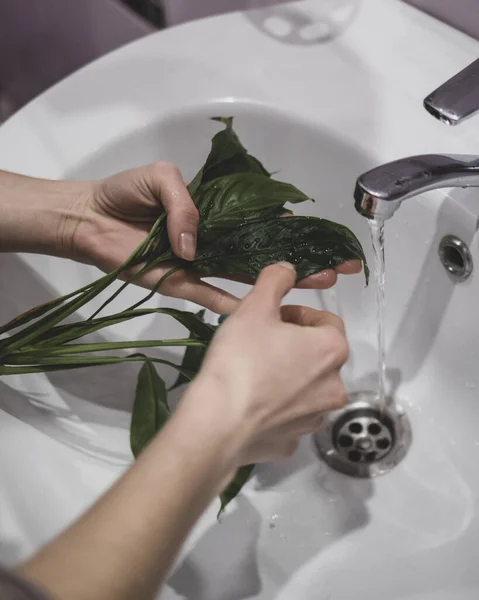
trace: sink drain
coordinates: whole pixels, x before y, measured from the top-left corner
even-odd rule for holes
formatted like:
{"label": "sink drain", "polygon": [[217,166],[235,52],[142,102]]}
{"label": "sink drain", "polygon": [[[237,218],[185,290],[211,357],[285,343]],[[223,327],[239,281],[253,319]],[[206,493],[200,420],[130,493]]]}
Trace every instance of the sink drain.
{"label": "sink drain", "polygon": [[377,403],[377,395],[372,392],[360,392],[349,395],[346,407],[327,416],[320,431],[315,434],[314,438],[319,454],[328,465],[341,472],[355,477],[372,477],[386,473],[399,463],[406,454],[411,444],[412,434],[409,421],[403,409],[388,397],[386,407],[380,410]]}

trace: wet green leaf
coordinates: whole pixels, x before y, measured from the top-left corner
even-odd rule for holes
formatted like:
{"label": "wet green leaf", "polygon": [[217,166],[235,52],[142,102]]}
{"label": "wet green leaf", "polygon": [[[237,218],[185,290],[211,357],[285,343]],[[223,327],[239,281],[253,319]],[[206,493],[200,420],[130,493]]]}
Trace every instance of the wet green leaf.
{"label": "wet green leaf", "polygon": [[239,173],[223,176],[199,187],[195,199],[200,215],[200,232],[211,229],[236,227],[237,224],[273,216],[279,216],[285,212],[284,204],[288,202],[294,204],[310,200],[310,198],[299,190],[295,186],[253,173]]}
{"label": "wet green leaf", "polygon": [[217,133],[213,138],[210,152],[203,167],[199,171],[188,187],[190,194],[194,198],[199,186],[221,176],[236,173],[256,173],[268,177],[270,175],[258,159],[249,154],[240,141],[232,126],[233,122],[233,117],[214,117],[212,120],[218,121],[226,125],[224,129]]}
{"label": "wet green leaf", "polygon": [[234,478],[220,495],[221,506],[217,516],[219,517],[226,507],[238,494],[249,478],[255,466],[256,465],[247,465],[239,468],[236,473]]}
{"label": "wet green leaf", "polygon": [[167,402],[167,394],[165,384],[163,380],[158,374],[153,364],[147,359],[139,372],[136,390],[135,399],[132,415],[130,431],[130,443],[133,454],[136,458],[140,453],[151,441],[159,430],[163,427],[170,415],[170,411]]}
{"label": "wet green leaf", "polygon": [[[221,234],[213,242],[209,237],[206,245],[200,236],[198,242],[197,257],[193,264],[194,268],[202,275],[214,276],[219,275],[246,276],[255,279],[264,266],[281,261],[287,261],[295,265],[299,279],[326,269],[335,267],[348,260],[361,259],[366,266],[363,252],[359,242],[351,232],[347,237],[331,225],[330,221],[313,217],[280,217],[275,219],[266,219],[244,224]],[[366,283],[368,272],[366,269]]]}

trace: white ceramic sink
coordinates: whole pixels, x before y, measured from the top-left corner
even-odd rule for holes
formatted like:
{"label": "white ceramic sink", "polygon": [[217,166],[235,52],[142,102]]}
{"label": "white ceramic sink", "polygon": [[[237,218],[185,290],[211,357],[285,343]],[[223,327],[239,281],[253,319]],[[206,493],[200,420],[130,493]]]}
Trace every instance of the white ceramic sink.
{"label": "white ceramic sink", "polygon": [[[453,130],[436,122],[421,109],[422,97],[476,57],[477,43],[394,0],[351,1],[357,14],[334,39],[309,44],[286,43],[258,26],[258,16],[231,15],[184,26],[149,37],[101,60],[49,91],[0,128],[0,167],[46,177],[98,177],[159,159],[176,162],[188,180],[201,165],[218,124],[207,120],[211,116],[235,116],[235,126],[244,144],[282,179],[294,183],[317,201],[299,206],[296,213],[322,216],[346,224],[358,235],[372,264],[368,225],[353,209],[352,192],[356,176],[373,166],[405,155],[425,152],[478,153],[479,119]],[[297,454],[289,460],[260,468],[217,525],[213,505],[192,533],[161,596],[162,600],[240,600],[248,598],[283,600],[385,600],[468,600],[479,596],[479,520],[476,509],[479,496],[479,322],[476,308],[479,296],[477,271],[464,284],[453,283],[438,260],[438,244],[446,233],[463,238],[479,267],[476,230],[479,194],[471,189],[432,193],[405,202],[386,227],[388,384],[407,410],[413,429],[413,444],[405,460],[389,474],[373,480],[358,480],[336,473],[320,462],[309,439],[304,439]],[[125,366],[0,380],[0,560],[11,565],[32,552],[84,510],[131,462],[127,435],[137,369]],[[293,291],[287,300],[337,312],[345,319],[352,353],[343,375],[351,392],[375,385],[376,315],[374,282],[366,290],[362,276],[343,277],[333,292]],[[99,275],[93,268],[44,257],[0,255],[0,321],[54,295],[70,291]],[[147,318],[139,324],[119,326],[109,337],[158,338],[183,333],[166,318]],[[329,4],[318,0],[272,9],[270,15],[295,23],[322,19]],[[158,297],[153,304],[194,309],[193,305]],[[244,285],[223,284],[236,293],[244,294]],[[125,302],[129,303],[144,292],[129,290]]]}

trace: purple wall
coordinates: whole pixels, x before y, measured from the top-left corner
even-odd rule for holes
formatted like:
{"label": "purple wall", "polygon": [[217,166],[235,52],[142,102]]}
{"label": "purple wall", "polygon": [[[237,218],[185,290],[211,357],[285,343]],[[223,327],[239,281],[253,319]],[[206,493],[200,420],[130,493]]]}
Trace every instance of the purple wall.
{"label": "purple wall", "polygon": [[232,11],[245,10],[285,3],[292,0],[163,0],[162,4],[165,10],[167,23],[171,25],[194,19]]}
{"label": "purple wall", "polygon": [[[72,72],[103,54],[154,30],[150,25],[131,11],[119,0],[0,0],[0,121],[53,84]],[[153,0],[163,4],[169,25],[224,12],[257,8],[282,3],[288,0]],[[404,0],[410,4],[427,12],[479,39],[479,0]]]}
{"label": "purple wall", "polygon": [[408,3],[417,7],[479,40],[479,0],[404,0]]}
{"label": "purple wall", "polygon": [[0,0],[0,119],[6,116],[62,78],[101,55],[121,45],[148,33],[154,29],[116,0]]}

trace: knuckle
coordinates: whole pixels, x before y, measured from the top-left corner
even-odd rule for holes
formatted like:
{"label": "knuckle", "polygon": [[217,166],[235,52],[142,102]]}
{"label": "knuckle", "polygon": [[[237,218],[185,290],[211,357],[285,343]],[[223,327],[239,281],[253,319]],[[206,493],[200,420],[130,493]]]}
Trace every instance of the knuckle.
{"label": "knuckle", "polygon": [[311,420],[311,423],[312,431],[318,431],[322,427],[324,420],[324,415],[322,412],[318,412]]}
{"label": "knuckle", "polygon": [[321,349],[323,353],[326,347],[334,365],[337,366],[343,365],[349,359],[349,346],[345,336],[342,332],[335,327],[331,326],[327,326],[323,332],[322,347]]}
{"label": "knuckle", "polygon": [[293,440],[285,444],[283,451],[282,450],[282,455],[284,458],[288,458],[292,456],[296,451],[298,447],[299,443],[299,441],[297,440]]}
{"label": "knuckle", "polygon": [[345,406],[347,398],[347,391],[345,386],[343,382],[341,380],[340,383],[340,387],[338,391],[337,401],[338,403],[338,408],[341,408]]}
{"label": "knuckle", "polygon": [[184,224],[193,226],[197,226],[199,219],[199,212],[191,200],[191,203],[185,204],[182,208],[178,207],[179,212],[181,209],[182,219]]}
{"label": "knuckle", "polygon": [[164,177],[169,176],[181,176],[179,169],[172,163],[164,161],[158,161],[151,164],[150,167],[153,173],[160,176]]}
{"label": "knuckle", "polygon": [[332,395],[331,402],[331,410],[337,410],[343,408],[346,402],[347,393],[344,384],[338,376],[338,380],[336,384],[335,389]]}
{"label": "knuckle", "polygon": [[218,314],[223,314],[228,313],[231,303],[229,302],[230,298],[226,296],[221,290],[212,289],[209,300],[210,310]]}

